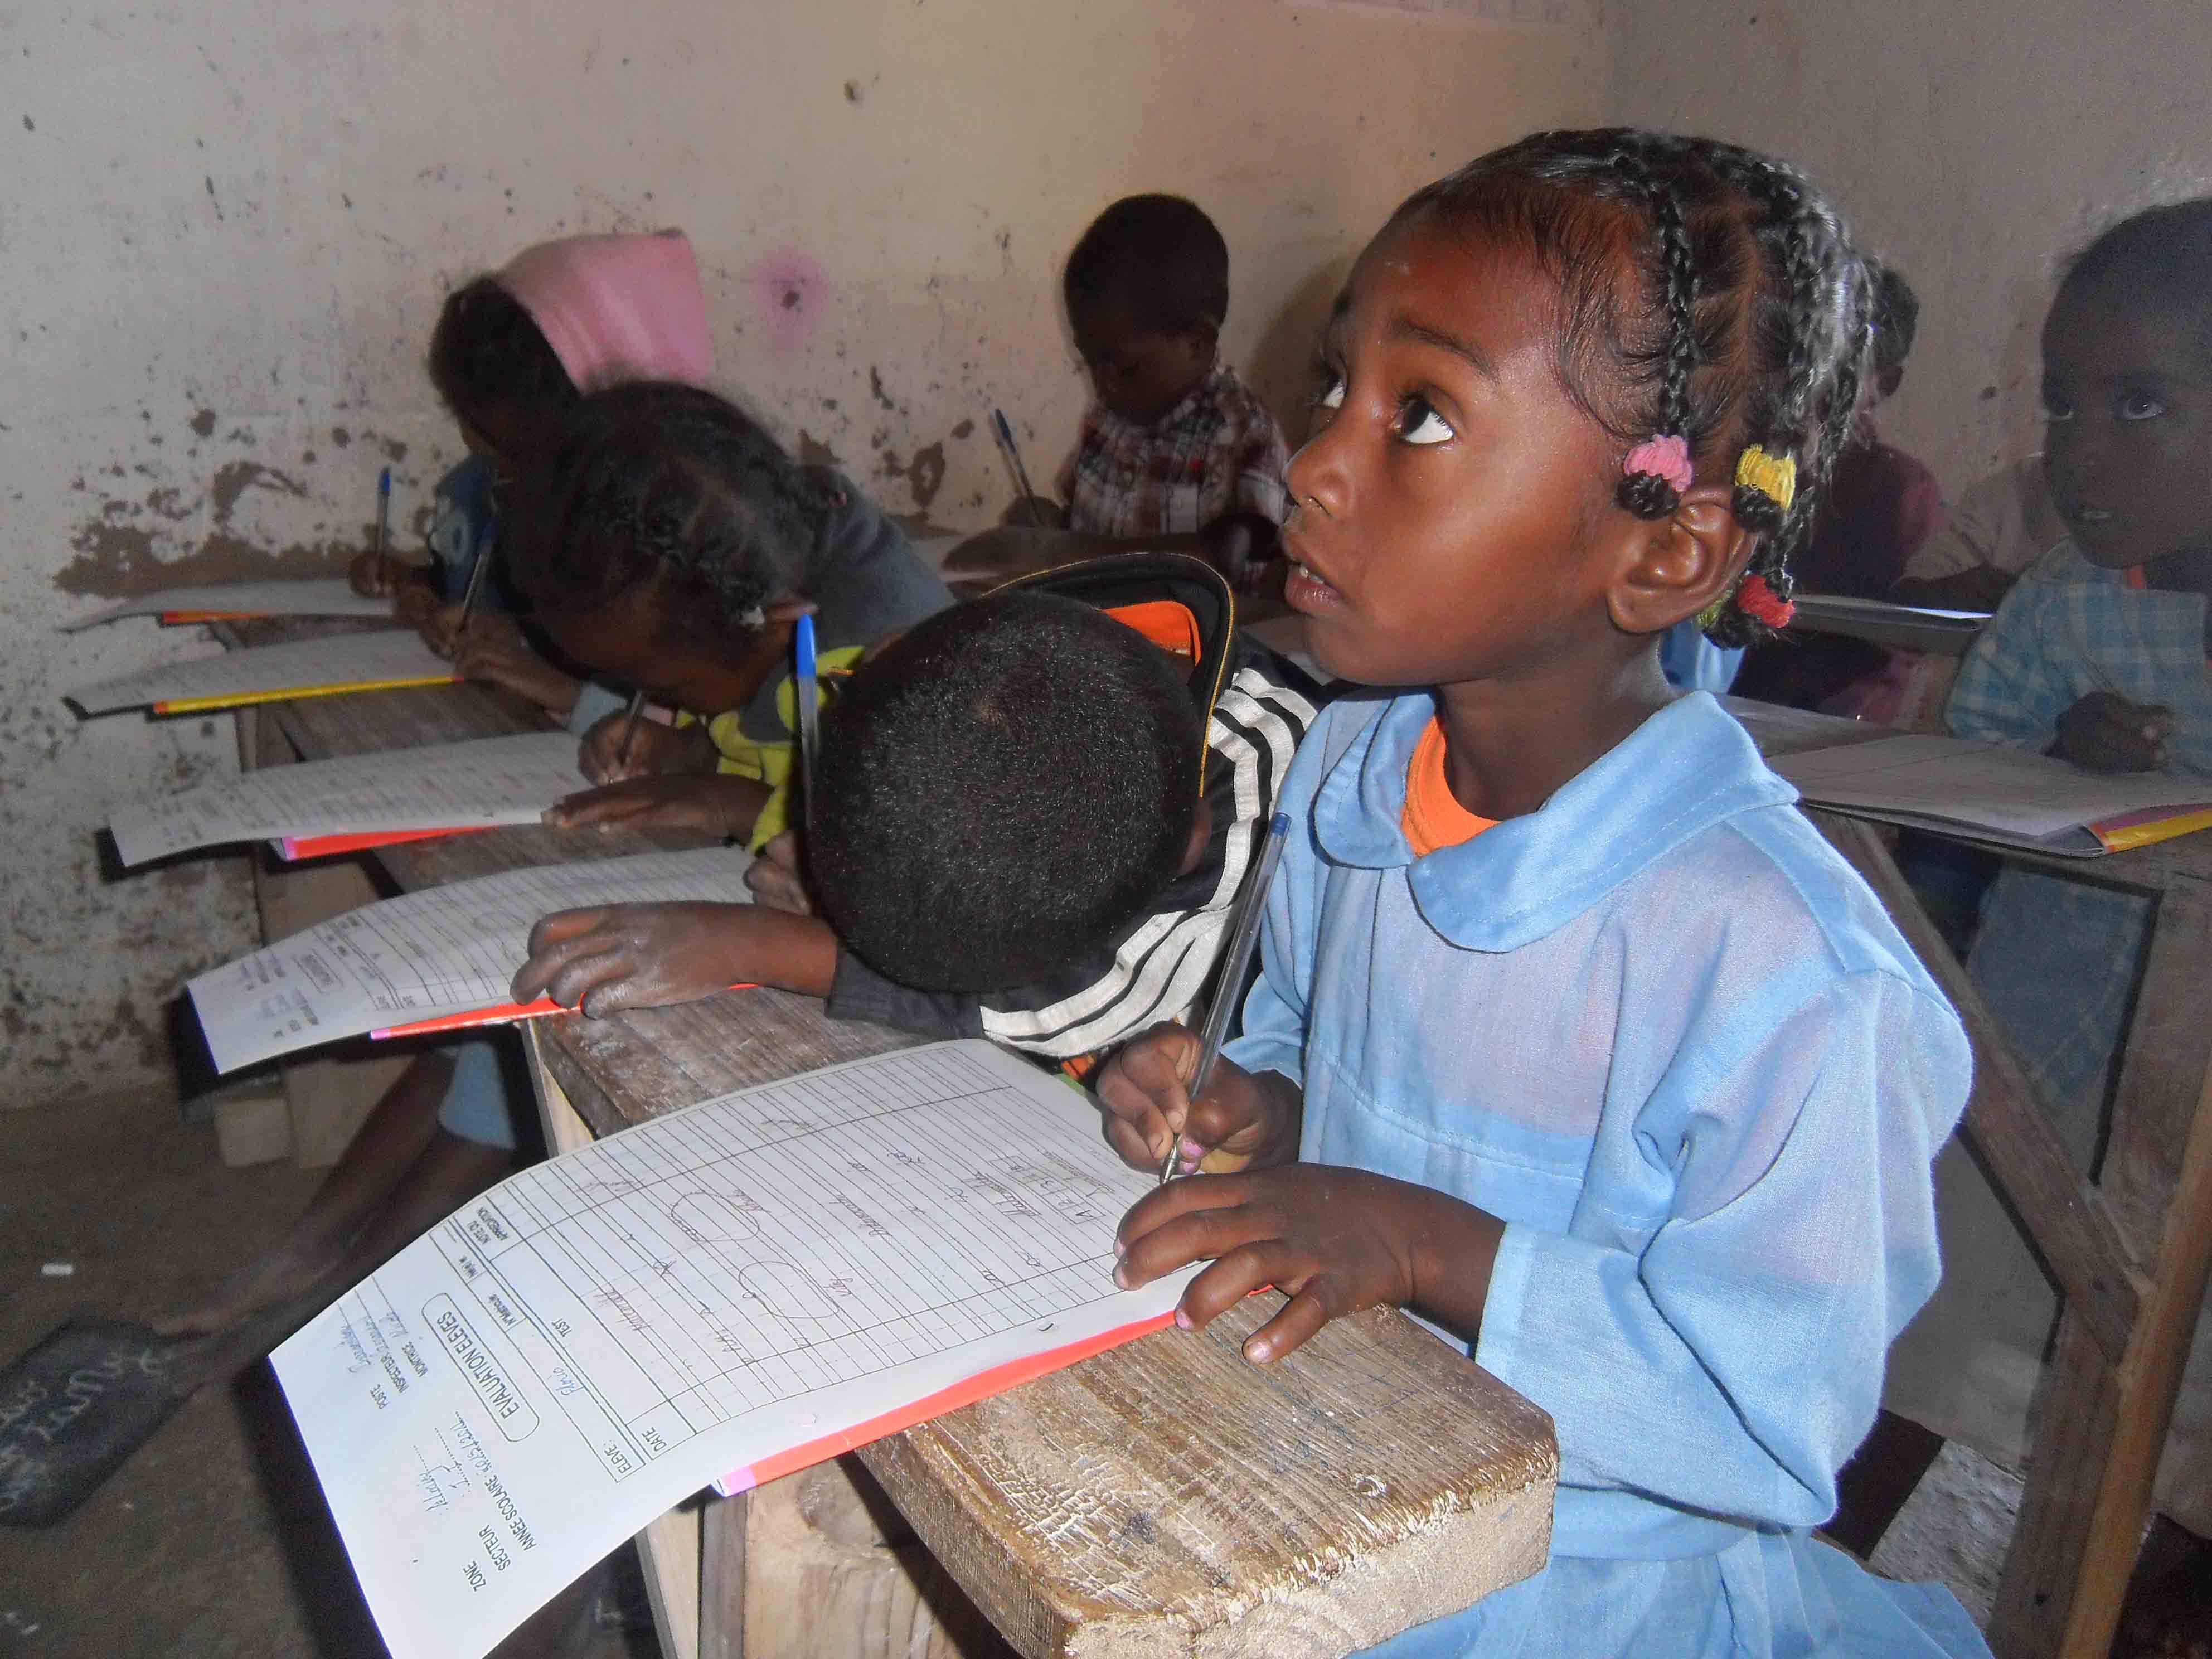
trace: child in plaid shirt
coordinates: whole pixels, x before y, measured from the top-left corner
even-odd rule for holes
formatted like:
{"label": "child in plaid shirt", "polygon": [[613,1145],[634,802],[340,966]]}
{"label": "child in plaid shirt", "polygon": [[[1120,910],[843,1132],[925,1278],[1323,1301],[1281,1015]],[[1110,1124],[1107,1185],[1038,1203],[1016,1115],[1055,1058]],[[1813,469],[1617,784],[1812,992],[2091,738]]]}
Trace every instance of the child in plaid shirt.
{"label": "child in plaid shirt", "polygon": [[[2024,572],[1968,654],[1946,713],[1955,735],[2032,749],[2102,773],[2159,770],[2212,777],[2212,496],[2204,482],[2212,458],[2212,198],[2135,215],[2100,236],[2070,269],[2044,326],[2045,472],[2067,537]],[[2083,1167],[2090,1165],[2148,929],[2147,896],[2010,863],[1991,889],[1967,964],[2007,1040]],[[2054,1304],[2049,1288],[1982,1181],[1954,1147],[1936,1165],[1947,1272],[1942,1290],[1893,1351],[1890,1406],[1998,1457],[2016,1454]],[[2212,1531],[2212,1324],[2203,1321],[2159,1478],[2159,1506],[2193,1531]]]}
{"label": "child in plaid shirt", "polygon": [[1071,327],[1096,392],[1078,444],[1059,476],[1068,529],[1140,543],[1148,550],[1200,552],[1241,588],[1255,587],[1261,568],[1277,551],[1279,526],[1287,513],[1285,441],[1274,418],[1218,354],[1218,338],[1228,304],[1228,254],[1218,228],[1195,204],[1172,196],[1146,194],[1115,202],[1091,224],[1070,256],[1062,279]]}

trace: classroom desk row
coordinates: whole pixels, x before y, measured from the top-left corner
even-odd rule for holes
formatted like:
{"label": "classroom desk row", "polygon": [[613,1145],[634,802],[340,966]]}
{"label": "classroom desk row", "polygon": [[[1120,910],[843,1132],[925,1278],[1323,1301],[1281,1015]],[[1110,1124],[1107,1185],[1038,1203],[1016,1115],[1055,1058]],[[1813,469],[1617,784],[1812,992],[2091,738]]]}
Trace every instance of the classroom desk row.
{"label": "classroom desk row", "polygon": [[[1271,1293],[1194,1336],[1168,1329],[736,1498],[696,1500],[665,1515],[639,1537],[662,1647],[669,1659],[862,1659],[862,1656],[1219,1655],[1224,1659],[1321,1659],[1358,1650],[1525,1577],[1546,1559],[1558,1455],[1546,1415],[1399,1313],[1380,1310],[1334,1323],[1296,1356],[1262,1372],[1243,1360],[1237,1346],[1277,1305]],[[750,990],[686,1006],[586,1020],[571,1015],[532,1021],[524,1035],[549,1147],[556,1152],[730,1091],[915,1042],[880,1026],[830,1022],[810,999]],[[307,700],[259,711],[260,747],[315,759],[536,729],[543,721],[514,699],[465,685]],[[525,828],[393,846],[374,855],[388,883],[409,890],[521,866],[702,844],[700,838]],[[297,637],[302,624],[231,629],[232,638]]]}
{"label": "classroom desk row", "polygon": [[[1305,1353],[1265,1374],[1242,1364],[1234,1345],[1259,1322],[1255,1310],[1196,1339],[1166,1332],[740,1498],[673,1512],[643,1537],[668,1654],[983,1653],[975,1607],[1021,1653],[1340,1654],[1514,1580],[1542,1558],[1556,1455],[1542,1414],[1395,1314],[1333,1325]],[[2212,836],[2184,838],[2065,868],[2072,874],[2156,895],[2155,924],[2100,1180],[2073,1166],[1973,988],[1899,874],[1881,833],[1863,822],[1815,810],[1809,817],[1869,882],[1963,1016],[1974,1046],[1977,1081],[1961,1130],[2008,1197],[2064,1297],[2064,1316],[2039,1392],[2027,1490],[1990,1634],[1999,1659],[2091,1659],[2108,1649],[2212,1255],[2212,1039],[2201,965],[2212,958]],[[563,1148],[726,1091],[911,1042],[881,1028],[831,1023],[808,1000],[758,991],[597,1022],[567,1017],[534,1022],[526,1035],[550,1145]],[[526,730],[525,710],[473,687],[278,704],[270,718],[303,757]],[[391,848],[377,856],[392,881],[411,888],[534,862],[637,850],[639,840],[531,829]],[[1870,740],[1881,728],[1726,698],[1766,754]],[[839,1639],[865,1602],[878,1643]]]}

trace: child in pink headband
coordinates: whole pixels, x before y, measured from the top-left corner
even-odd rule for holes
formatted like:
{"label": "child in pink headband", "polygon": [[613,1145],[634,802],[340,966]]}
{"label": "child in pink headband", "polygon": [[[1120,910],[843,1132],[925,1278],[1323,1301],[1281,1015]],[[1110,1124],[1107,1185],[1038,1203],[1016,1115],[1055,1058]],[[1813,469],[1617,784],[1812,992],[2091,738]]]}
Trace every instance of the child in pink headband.
{"label": "child in pink headband", "polygon": [[513,598],[496,563],[487,574],[466,641],[458,638],[459,600],[479,558],[492,553],[497,533],[495,489],[526,462],[539,431],[586,393],[630,380],[668,380],[702,386],[712,371],[712,343],[696,258],[687,236],[674,229],[647,234],[581,235],[529,247],[498,272],[481,276],[449,295],[433,333],[428,362],[431,380],[456,420],[471,457],[439,482],[431,538],[435,572],[368,555],[355,562],[352,578],[359,591],[392,594],[398,616],[416,623],[471,677],[502,684],[565,717],[576,710],[580,684],[529,648],[511,621]]}

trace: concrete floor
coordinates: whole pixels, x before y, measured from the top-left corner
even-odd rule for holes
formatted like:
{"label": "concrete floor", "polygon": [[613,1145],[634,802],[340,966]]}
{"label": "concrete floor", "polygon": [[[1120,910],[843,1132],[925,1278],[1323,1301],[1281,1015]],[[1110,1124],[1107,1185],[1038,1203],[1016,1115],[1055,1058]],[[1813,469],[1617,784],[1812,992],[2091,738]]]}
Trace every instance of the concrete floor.
{"label": "concrete floor", "polygon": [[[374,1659],[383,1652],[270,1370],[258,1364],[232,1386],[204,1389],[72,1516],[48,1530],[0,1529],[0,1655],[143,1659]],[[230,1170],[219,1162],[212,1126],[180,1124],[173,1103],[141,1097],[88,1102],[77,1109],[0,1113],[0,1362],[14,1358],[74,1311],[139,1319],[185,1302],[283,1233],[322,1177],[282,1164]],[[502,1659],[553,1653],[592,1659],[641,1659],[656,1650],[650,1635],[611,1629],[614,1601],[605,1572],[547,1610],[500,1650]],[[70,1277],[44,1277],[47,1262],[70,1263]]]}

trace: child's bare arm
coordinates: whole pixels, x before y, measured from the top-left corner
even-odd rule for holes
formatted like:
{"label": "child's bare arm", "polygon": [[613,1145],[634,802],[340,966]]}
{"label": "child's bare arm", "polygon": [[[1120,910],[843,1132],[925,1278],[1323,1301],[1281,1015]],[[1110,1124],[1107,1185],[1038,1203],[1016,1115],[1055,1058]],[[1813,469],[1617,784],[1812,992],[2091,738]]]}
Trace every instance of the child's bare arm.
{"label": "child's bare arm", "polygon": [[1190,1177],[1158,1190],[1132,1206],[1117,1233],[1117,1284],[1133,1288],[1196,1260],[1213,1262],[1188,1285],[1176,1313],[1179,1326],[1199,1329],[1253,1291],[1270,1285],[1291,1296],[1291,1302],[1244,1342],[1243,1353],[1253,1363],[1267,1363],[1300,1346],[1333,1318],[1376,1305],[1409,1308],[1472,1343],[1479,1330],[1504,1223],[1495,1216],[1432,1188],[1358,1170],[1297,1164],[1244,1174]]}
{"label": "child's bare arm", "polygon": [[543,996],[595,1018],[628,1008],[658,1006],[700,1000],[740,983],[769,985],[815,997],[827,996],[835,975],[838,945],[831,930],[819,920],[745,904],[675,902],[599,907],[556,913],[536,924],[529,940],[530,957],[512,981],[511,994],[520,1003]]}
{"label": "child's bare arm", "polygon": [[769,787],[755,780],[709,773],[672,772],[629,779],[567,797],[545,811],[544,821],[557,828],[595,827],[608,832],[649,829],[688,830],[732,838],[747,835],[770,796]]}

